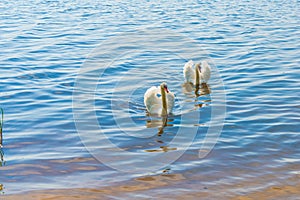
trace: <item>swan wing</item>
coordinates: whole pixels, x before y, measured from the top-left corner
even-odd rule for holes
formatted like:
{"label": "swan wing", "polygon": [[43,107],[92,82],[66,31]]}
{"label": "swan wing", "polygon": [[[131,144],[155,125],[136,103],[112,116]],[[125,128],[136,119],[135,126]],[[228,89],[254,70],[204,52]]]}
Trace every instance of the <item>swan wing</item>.
{"label": "swan wing", "polygon": [[159,114],[161,111],[162,105],[161,100],[157,95],[160,91],[158,87],[153,86],[147,90],[144,95],[144,105],[145,105],[148,112],[154,114]]}
{"label": "swan wing", "polygon": [[202,83],[207,83],[210,78],[211,74],[211,68],[207,61],[203,60],[205,61],[202,61],[201,68],[201,79]]}
{"label": "swan wing", "polygon": [[187,62],[184,66],[183,71],[184,77],[186,82],[189,82],[194,84],[195,78],[195,72],[193,68],[194,64],[195,63],[191,60]]}
{"label": "swan wing", "polygon": [[175,97],[174,93],[170,92],[168,93],[167,94],[167,100],[168,114],[171,113],[172,113],[173,107],[174,107]]}

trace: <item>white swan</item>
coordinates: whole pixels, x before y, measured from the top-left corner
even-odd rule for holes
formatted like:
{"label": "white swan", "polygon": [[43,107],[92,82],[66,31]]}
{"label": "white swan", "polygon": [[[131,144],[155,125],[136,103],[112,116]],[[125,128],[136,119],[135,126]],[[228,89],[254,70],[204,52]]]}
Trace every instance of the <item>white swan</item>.
{"label": "white swan", "polygon": [[171,113],[174,106],[175,97],[173,93],[168,90],[167,84],[163,82],[160,86],[161,87],[157,87],[153,86],[146,91],[144,95],[144,103],[148,112],[151,114],[166,115]]}
{"label": "white swan", "polygon": [[207,83],[210,78],[211,73],[211,69],[207,61],[202,61],[201,64],[199,63],[196,64],[195,68],[193,68],[194,64],[195,63],[191,60],[184,65],[183,72],[185,80],[187,83],[191,83],[197,86],[198,84],[198,86],[203,83]]}

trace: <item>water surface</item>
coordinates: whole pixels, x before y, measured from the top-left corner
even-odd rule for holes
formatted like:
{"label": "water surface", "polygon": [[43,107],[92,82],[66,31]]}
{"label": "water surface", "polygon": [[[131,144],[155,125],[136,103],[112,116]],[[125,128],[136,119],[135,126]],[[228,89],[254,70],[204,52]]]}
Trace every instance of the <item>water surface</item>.
{"label": "water surface", "polygon": [[[222,2],[199,2],[195,1],[170,3],[156,2],[35,1],[19,2],[4,1],[0,3],[1,62],[1,107],[5,110],[3,159],[1,163],[0,190],[7,195],[28,194],[45,194],[72,197],[74,190],[82,199],[86,193],[95,199],[100,196],[104,198],[170,198],[170,189],[174,198],[218,198],[261,197],[265,194],[272,194],[276,198],[289,198],[294,199],[299,197],[300,155],[299,121],[300,117],[300,84],[299,80],[300,68],[300,23],[298,1]],[[82,119],[89,121],[90,111],[95,111],[96,118],[110,140],[121,149],[144,156],[142,161],[139,157],[126,160],[112,159],[115,166],[127,166],[146,161],[145,170],[132,173],[125,173],[109,167],[95,159],[85,147],[77,130],[74,119],[73,96],[77,74],[89,63],[94,68],[90,72],[96,74],[100,72],[103,55],[111,55],[107,59],[115,58],[101,76],[86,77],[87,83],[96,86],[93,94],[88,90],[81,91],[89,103],[89,95],[93,96],[94,108],[86,107]],[[159,119],[148,117],[144,109],[142,96],[146,89],[166,80],[176,94],[176,105],[162,136],[157,135]],[[182,91],[182,68],[187,59],[208,59],[214,68],[210,85],[211,93],[195,98],[194,93],[186,94]],[[214,86],[222,80],[226,93],[226,117],[220,137],[212,152],[202,159],[197,157],[211,120],[211,112],[215,105],[212,95],[222,92]],[[136,45],[134,49],[121,49],[117,38],[133,35],[140,31],[167,31],[181,35],[175,42],[172,35],[164,40],[156,41],[158,37],[137,38],[148,40],[148,46]],[[153,154],[161,155],[165,152],[183,152],[179,159],[156,170],[150,170],[149,160]],[[186,149],[186,143],[180,142],[168,145],[181,127],[188,132],[198,127],[192,144]],[[183,113],[201,116],[199,121],[182,118]],[[127,131],[128,135],[116,128],[116,121]],[[110,49],[100,47],[106,42],[111,42]],[[98,129],[90,128],[88,133],[99,134]],[[94,141],[104,142],[98,136]],[[128,121],[128,115],[135,125]],[[182,139],[190,139],[185,134]],[[57,189],[52,193],[47,189]],[[177,52],[169,51],[175,47]]]}

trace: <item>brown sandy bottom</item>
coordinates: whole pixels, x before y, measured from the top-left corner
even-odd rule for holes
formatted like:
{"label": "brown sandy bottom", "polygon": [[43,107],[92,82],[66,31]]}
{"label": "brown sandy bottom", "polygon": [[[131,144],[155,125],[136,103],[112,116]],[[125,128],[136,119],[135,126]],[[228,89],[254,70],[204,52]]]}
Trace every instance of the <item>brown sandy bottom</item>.
{"label": "brown sandy bottom", "polygon": [[[300,199],[300,185],[299,176],[294,177],[293,180],[286,180],[287,183],[293,183],[293,185],[283,185],[279,184],[275,186],[271,186],[260,189],[264,186],[258,183],[249,183],[249,186],[254,185],[259,189],[253,191],[247,192],[247,183],[241,184],[223,185],[219,187],[218,186],[210,188],[199,186],[198,190],[192,190],[184,189],[175,183],[186,180],[184,176],[180,174],[163,174],[165,175],[153,176],[149,176],[135,179],[134,181],[131,181],[125,185],[120,185],[112,187],[96,188],[85,188],[63,189],[57,189],[33,191],[25,193],[8,195],[0,195],[0,200],[20,200],[18,199],[27,200],[87,200],[110,199],[152,199],[154,198],[165,199],[225,199],[242,200],[263,199],[267,200],[282,199],[289,199],[293,200]],[[244,191],[241,196],[239,192],[233,192],[242,189]],[[196,183],[192,183],[193,186]]]}

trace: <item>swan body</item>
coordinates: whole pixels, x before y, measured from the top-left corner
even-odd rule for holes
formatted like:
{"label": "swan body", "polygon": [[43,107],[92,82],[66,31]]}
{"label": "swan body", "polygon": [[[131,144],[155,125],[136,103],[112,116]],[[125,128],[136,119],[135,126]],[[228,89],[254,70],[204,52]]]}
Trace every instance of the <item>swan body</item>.
{"label": "swan body", "polygon": [[210,78],[211,73],[211,69],[207,61],[202,61],[201,63],[197,63],[194,69],[194,62],[191,60],[184,65],[183,72],[185,80],[187,83],[191,83],[195,85],[199,85],[203,83],[207,83]]}
{"label": "swan body", "polygon": [[211,68],[209,64],[208,65],[207,60],[206,62],[205,60],[201,62],[201,66],[199,63],[200,67],[200,79],[201,83],[207,83],[210,78],[211,74]]}
{"label": "swan body", "polygon": [[186,82],[191,83],[193,83],[194,85],[195,79],[195,71],[193,67],[194,66],[194,62],[191,60],[187,62],[184,66],[183,72],[184,76]]}
{"label": "swan body", "polygon": [[167,85],[166,83],[163,83],[158,87],[153,86],[146,91],[144,95],[144,103],[148,112],[151,114],[166,115],[171,113],[174,106],[175,97],[173,93],[168,90]]}

